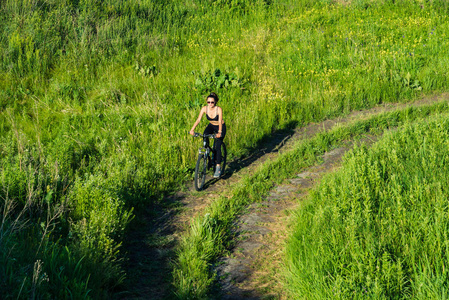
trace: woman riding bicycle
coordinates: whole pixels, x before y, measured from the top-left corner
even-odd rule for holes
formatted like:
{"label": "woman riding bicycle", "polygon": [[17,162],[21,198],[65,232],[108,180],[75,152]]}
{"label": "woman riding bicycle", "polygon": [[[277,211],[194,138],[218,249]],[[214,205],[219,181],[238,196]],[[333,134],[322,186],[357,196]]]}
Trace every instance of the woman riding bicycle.
{"label": "woman riding bicycle", "polygon": [[214,179],[220,177],[221,173],[221,169],[220,165],[222,160],[221,145],[226,134],[226,126],[223,120],[223,113],[222,108],[216,105],[219,99],[215,93],[211,92],[206,98],[207,104],[206,106],[202,107],[198,117],[192,128],[189,133],[194,136],[194,131],[197,126],[200,122],[203,115],[205,114],[210,123],[208,125],[204,131],[204,135],[215,133],[217,138],[215,142],[217,147],[216,160],[216,166],[214,175]]}

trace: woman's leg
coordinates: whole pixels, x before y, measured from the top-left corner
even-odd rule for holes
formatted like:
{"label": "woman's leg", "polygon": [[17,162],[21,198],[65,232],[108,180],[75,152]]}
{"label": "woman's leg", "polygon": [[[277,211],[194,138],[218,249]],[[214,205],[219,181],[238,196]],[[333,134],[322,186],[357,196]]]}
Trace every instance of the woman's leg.
{"label": "woman's leg", "polygon": [[216,154],[216,164],[219,165],[221,164],[222,157],[221,146],[223,142],[222,138],[220,138],[215,140]]}
{"label": "woman's leg", "polygon": [[[206,135],[211,134],[215,132],[214,126],[213,125],[209,123],[205,129],[203,133],[203,135]],[[207,139],[205,138],[207,145],[209,145],[209,140],[207,137]]]}
{"label": "woman's leg", "polygon": [[[222,134],[220,138],[215,140],[216,149],[217,153],[216,163],[217,165],[221,164],[222,158],[221,146],[223,142],[223,140],[226,134],[226,126],[224,123],[222,126]],[[218,131],[218,126],[216,126],[217,128],[217,133]]]}

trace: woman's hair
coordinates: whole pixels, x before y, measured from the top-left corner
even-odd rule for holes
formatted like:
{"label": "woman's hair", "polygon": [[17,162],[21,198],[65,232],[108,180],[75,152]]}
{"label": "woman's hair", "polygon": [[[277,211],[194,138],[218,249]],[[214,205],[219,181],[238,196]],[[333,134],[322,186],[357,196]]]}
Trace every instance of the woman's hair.
{"label": "woman's hair", "polygon": [[206,97],[206,101],[208,98],[213,98],[215,101],[216,104],[219,100],[218,95],[216,93],[212,92]]}

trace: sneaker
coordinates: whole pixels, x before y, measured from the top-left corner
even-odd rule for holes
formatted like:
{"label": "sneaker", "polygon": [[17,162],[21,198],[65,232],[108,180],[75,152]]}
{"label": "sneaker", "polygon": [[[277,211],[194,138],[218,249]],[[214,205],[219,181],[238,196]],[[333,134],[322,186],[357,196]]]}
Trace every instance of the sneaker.
{"label": "sneaker", "polygon": [[219,178],[221,175],[221,168],[220,166],[216,166],[214,176],[214,178]]}

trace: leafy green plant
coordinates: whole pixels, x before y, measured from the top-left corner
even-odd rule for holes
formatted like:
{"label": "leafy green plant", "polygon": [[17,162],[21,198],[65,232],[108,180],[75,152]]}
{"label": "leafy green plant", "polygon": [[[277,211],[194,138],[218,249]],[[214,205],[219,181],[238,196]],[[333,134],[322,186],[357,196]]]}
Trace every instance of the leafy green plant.
{"label": "leafy green plant", "polygon": [[98,177],[91,176],[86,180],[77,180],[69,196],[69,202],[73,209],[71,213],[73,222],[71,232],[79,245],[80,251],[84,252],[84,255],[94,256],[94,258],[116,260],[118,245],[113,238],[120,237],[131,218],[131,211],[124,211],[124,203],[113,192],[104,187],[104,182]]}
{"label": "leafy green plant", "polygon": [[207,91],[216,90],[218,91],[222,89],[231,88],[240,88],[240,89],[244,88],[244,80],[240,79],[236,74],[223,72],[219,69],[215,69],[214,71],[209,71],[197,75],[196,71],[191,73],[195,76],[196,75],[195,85],[198,90],[203,93]]}
{"label": "leafy green plant", "polygon": [[140,65],[140,64],[136,62],[135,69],[137,73],[143,76],[153,76],[157,75],[157,70],[155,65],[150,66]]}

